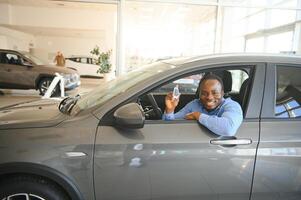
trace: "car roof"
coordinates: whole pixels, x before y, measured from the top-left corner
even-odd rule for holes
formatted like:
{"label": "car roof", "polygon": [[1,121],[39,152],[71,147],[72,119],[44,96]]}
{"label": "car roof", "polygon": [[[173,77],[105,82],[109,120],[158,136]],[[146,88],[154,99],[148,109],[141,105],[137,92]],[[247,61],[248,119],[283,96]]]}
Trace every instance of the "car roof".
{"label": "car roof", "polygon": [[180,58],[176,58],[168,60],[164,60],[160,62],[162,62],[173,65],[177,66],[188,65],[192,64],[195,65],[198,63],[202,64],[206,63],[208,64],[229,63],[243,63],[250,62],[254,63],[258,62],[277,63],[292,63],[301,64],[301,56],[288,54],[283,54],[255,53],[230,53],[226,54],[216,54],[199,56]]}
{"label": "car roof", "polygon": [[7,52],[10,53],[8,52],[13,53],[20,53],[20,51],[7,49],[0,49],[0,52]]}

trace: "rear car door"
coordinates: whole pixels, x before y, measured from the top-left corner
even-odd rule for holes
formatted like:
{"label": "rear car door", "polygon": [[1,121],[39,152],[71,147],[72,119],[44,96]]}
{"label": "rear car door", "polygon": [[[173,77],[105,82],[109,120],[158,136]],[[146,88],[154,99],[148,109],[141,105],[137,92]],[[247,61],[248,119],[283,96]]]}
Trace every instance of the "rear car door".
{"label": "rear car door", "polygon": [[268,66],[266,78],[264,100],[262,111],[260,142],[258,149],[254,178],[252,200],[273,200],[271,199],[284,200],[301,199],[301,122],[301,65],[287,64],[270,64]]}
{"label": "rear car door", "polygon": [[[146,199],[166,200],[175,199],[195,200],[204,199],[211,200],[215,199],[226,200],[248,200],[250,197],[256,149],[259,137],[259,115],[263,92],[265,68],[264,64],[254,64],[255,69],[249,89],[253,88],[249,96],[248,105],[245,110],[245,117],[241,126],[236,134],[236,139],[229,141],[230,145],[224,140],[211,133],[195,121],[183,120],[174,121],[146,120],[143,128],[130,130],[116,127],[109,123],[101,123],[98,129],[96,139],[94,163],[95,190],[96,198],[100,200],[119,199],[137,200]],[[241,142],[246,141],[251,141],[250,145],[245,143],[233,145],[235,141]]]}

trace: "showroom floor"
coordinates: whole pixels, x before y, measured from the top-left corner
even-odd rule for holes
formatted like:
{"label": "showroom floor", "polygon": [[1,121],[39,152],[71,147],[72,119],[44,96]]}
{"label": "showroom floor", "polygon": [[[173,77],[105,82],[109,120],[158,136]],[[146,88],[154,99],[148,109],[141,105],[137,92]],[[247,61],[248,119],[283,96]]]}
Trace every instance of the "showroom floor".
{"label": "showroom floor", "polygon": [[[29,101],[41,99],[41,96],[40,96],[38,91],[34,90],[14,90],[0,89],[0,109],[7,106],[23,102],[27,102]],[[69,91],[66,93],[68,96],[72,96],[77,94],[80,93],[85,93],[90,91],[94,88],[98,86],[100,84],[104,83],[104,80],[102,79],[85,78],[81,78],[81,86],[73,90]]]}

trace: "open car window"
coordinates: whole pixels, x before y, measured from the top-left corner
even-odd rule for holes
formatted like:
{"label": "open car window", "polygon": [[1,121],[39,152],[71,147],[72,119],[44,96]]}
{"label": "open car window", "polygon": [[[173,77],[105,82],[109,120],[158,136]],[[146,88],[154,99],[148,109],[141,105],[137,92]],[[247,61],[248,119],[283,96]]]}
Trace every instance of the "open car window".
{"label": "open car window", "polygon": [[179,103],[176,108],[175,112],[177,112],[181,109],[187,104],[194,99],[198,98],[198,92],[199,82],[203,76],[207,73],[213,73],[221,77],[224,83],[225,91],[225,98],[229,97],[241,104],[244,111],[245,105],[247,101],[248,95],[247,91],[249,87],[250,81],[250,76],[249,74],[251,70],[247,71],[245,68],[239,69],[236,68],[232,69],[231,68],[226,70],[223,68],[221,69],[216,69],[213,71],[203,71],[196,73],[188,75],[183,76],[168,82],[159,87],[154,89],[147,93],[140,96],[138,102],[142,107],[145,113],[146,120],[161,120],[163,114],[165,109],[165,97],[167,93],[172,92],[175,86],[178,86],[179,90],[181,94]]}

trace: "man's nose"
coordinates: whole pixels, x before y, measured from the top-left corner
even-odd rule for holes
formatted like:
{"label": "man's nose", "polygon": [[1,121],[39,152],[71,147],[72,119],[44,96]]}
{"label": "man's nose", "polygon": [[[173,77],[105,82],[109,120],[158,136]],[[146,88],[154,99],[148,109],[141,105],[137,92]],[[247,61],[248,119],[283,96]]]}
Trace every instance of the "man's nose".
{"label": "man's nose", "polygon": [[213,96],[210,92],[206,97],[206,99],[210,100],[213,99]]}

